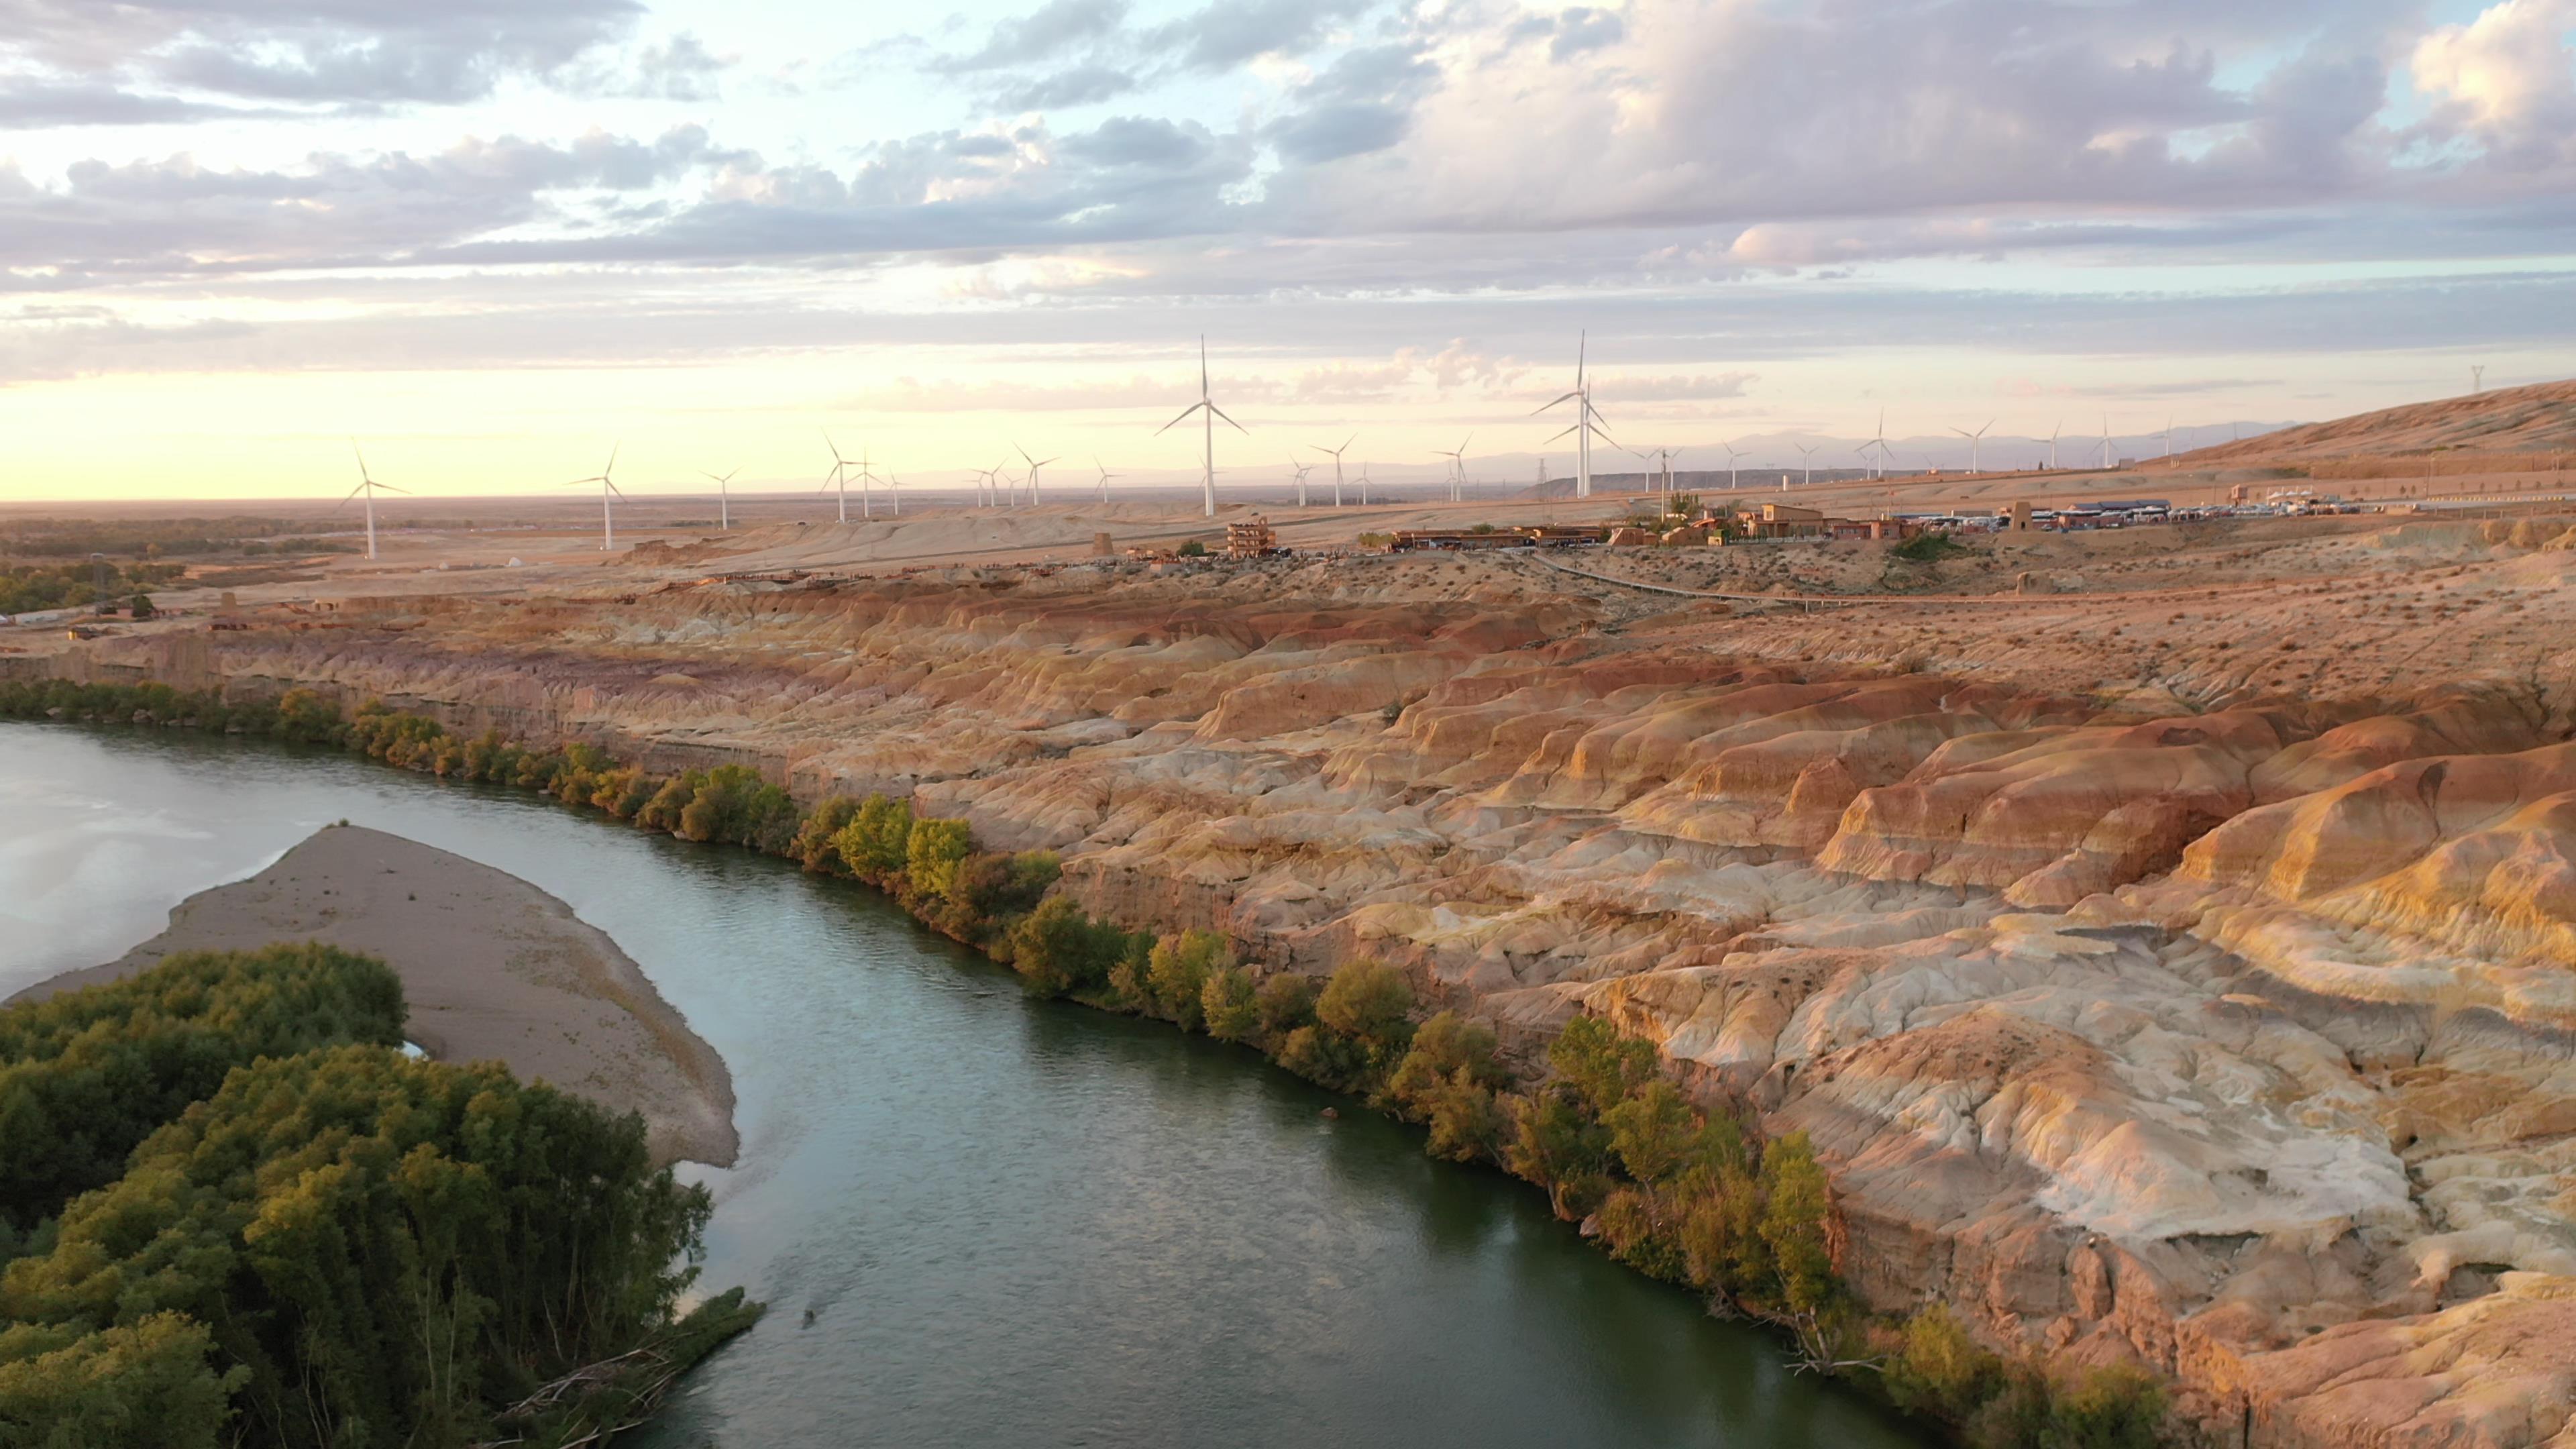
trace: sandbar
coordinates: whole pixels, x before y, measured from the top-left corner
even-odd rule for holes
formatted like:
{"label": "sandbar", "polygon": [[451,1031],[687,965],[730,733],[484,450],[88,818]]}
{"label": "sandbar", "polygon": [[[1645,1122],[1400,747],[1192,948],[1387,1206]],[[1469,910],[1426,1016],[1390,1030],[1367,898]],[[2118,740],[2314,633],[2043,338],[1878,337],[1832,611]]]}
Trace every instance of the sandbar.
{"label": "sandbar", "polygon": [[546,892],[508,873],[402,837],[362,827],[332,826],[319,831],[256,876],[191,896],[172,911],[168,929],[113,962],[56,976],[19,994],[23,999],[131,975],[178,951],[250,949],[284,940],[313,940],[380,957],[399,974],[409,1006],[406,1035],[435,1058],[457,1061],[498,1060],[523,1080],[542,1080],[615,1110],[641,1113],[655,1159],[731,1166],[739,1149],[727,1066],[614,941]]}

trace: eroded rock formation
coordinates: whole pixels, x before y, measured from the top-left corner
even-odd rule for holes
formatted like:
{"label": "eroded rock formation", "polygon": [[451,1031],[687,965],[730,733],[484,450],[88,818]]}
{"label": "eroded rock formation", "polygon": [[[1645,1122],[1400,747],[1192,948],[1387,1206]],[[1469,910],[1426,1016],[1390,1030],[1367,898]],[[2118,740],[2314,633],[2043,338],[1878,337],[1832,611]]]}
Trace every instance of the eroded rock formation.
{"label": "eroded rock formation", "polygon": [[617,602],[561,598],[406,601],[417,629],[353,602],[337,626],[108,646],[60,667],[189,670],[251,689],[307,682],[441,710],[456,727],[613,735],[663,764],[756,758],[805,794],[901,790],[1000,844],[1062,851],[1070,888],[1095,911],[1140,925],[1220,924],[1266,961],[1317,970],[1361,952],[1403,963],[1432,996],[1495,1019],[1524,1051],[1580,1011],[1654,1040],[1695,1089],[1753,1103],[1773,1128],[1811,1131],[1836,1179],[1853,1280],[1883,1308],[1947,1298],[1989,1337],[2174,1373],[2206,1425],[2265,1444],[2566,1444],[2576,1386],[2576,756],[2563,692],[2467,670],[2400,690],[2264,689],[2250,667],[2193,696],[2223,666],[2151,641],[2134,683],[2070,689],[2075,647],[2018,668],[1873,664],[1814,620],[1611,632],[1601,606],[1525,571],[1360,596],[1317,574],[1155,581],[1075,569],[1047,578],[958,575],[835,584],[700,583]]}

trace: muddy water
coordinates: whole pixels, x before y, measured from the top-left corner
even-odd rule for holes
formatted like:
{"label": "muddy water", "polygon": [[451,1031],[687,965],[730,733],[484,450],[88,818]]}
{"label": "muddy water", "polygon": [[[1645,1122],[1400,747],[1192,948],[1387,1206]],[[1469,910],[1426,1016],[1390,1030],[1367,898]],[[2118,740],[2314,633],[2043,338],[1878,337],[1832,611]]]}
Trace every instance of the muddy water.
{"label": "muddy water", "polygon": [[1009,975],[932,936],[866,893],[736,851],[687,846],[501,790],[447,785],[341,757],[205,740],[0,723],[0,995],[57,970],[110,958],[155,932],[185,894],[253,873],[320,825],[339,818],[413,837],[530,879],[615,937],[728,1061],[739,1097],[742,1166],[698,1173],[717,1193],[705,1283],[744,1283],[773,1306],[767,1321],[702,1368],[638,1444],[676,1446],[1705,1445],[1881,1449],[1918,1442],[1839,1390],[1791,1373],[1764,1338],[1705,1316],[1695,1299],[1618,1269],[1549,1217],[1538,1194],[1493,1173],[1427,1161],[1415,1133],[1356,1110],[1325,1121],[1329,1098],[1235,1048],[1067,1005],[1024,1000]]}

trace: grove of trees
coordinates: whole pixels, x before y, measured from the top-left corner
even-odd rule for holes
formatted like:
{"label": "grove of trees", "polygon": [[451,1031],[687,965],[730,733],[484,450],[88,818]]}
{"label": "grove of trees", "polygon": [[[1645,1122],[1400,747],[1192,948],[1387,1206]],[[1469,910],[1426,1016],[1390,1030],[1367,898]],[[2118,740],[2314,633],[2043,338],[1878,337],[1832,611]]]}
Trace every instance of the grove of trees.
{"label": "grove of trees", "polygon": [[0,1446],[218,1447],[592,1443],[647,1411],[669,1371],[746,1326],[759,1311],[732,1291],[675,1322],[673,1304],[692,1279],[710,1199],[651,1164],[642,1123],[486,1064],[458,1066],[406,1057],[398,1048],[405,1009],[394,974],[373,958],[308,944],[176,956],[134,977],[0,1010],[0,1214]]}

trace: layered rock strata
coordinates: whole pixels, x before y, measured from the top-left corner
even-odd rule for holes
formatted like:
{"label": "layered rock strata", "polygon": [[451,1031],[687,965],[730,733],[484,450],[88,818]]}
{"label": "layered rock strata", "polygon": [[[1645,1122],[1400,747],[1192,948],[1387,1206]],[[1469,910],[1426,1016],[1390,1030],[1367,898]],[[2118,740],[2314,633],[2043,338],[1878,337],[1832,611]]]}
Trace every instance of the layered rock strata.
{"label": "layered rock strata", "polygon": [[1113,582],[1074,570],[1049,579],[965,575],[791,587],[710,583],[626,599],[406,600],[404,629],[357,601],[336,627],[104,645],[52,668],[187,675],[255,690],[303,683],[435,709],[457,727],[608,737],[667,761],[757,759],[805,794],[898,790],[1000,845],[1061,851],[1070,888],[1094,911],[1139,925],[1221,925],[1265,961],[1317,971],[1362,952],[1403,963],[1433,998],[1497,1020],[1525,1051],[1581,1011],[1653,1040],[1694,1089],[1752,1104],[1773,1131],[1810,1131],[1834,1174],[1853,1281],[1885,1309],[1946,1298],[1992,1339],[2091,1360],[2138,1359],[2178,1378],[2204,1425],[2263,1445],[2567,1444],[2576,1377],[2576,759],[2566,701],[2529,671],[2372,693],[2192,692],[2181,677],[2064,689],[2068,670],[1867,664],[1865,645],[1815,650],[1820,624],[1609,632],[1601,605],[1516,574],[1391,600],[1266,579]]}

